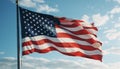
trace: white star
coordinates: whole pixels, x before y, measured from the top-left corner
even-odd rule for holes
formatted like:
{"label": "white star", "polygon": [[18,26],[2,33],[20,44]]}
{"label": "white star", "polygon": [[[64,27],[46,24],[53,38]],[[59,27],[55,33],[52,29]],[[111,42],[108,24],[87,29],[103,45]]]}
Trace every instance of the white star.
{"label": "white star", "polygon": [[26,29],[27,29],[26,25],[25,28]]}
{"label": "white star", "polygon": [[35,17],[33,14],[32,17]]}
{"label": "white star", "polygon": [[44,26],[48,27],[47,24]]}
{"label": "white star", "polygon": [[25,16],[22,17],[25,19]]}
{"label": "white star", "polygon": [[29,22],[32,23],[32,21]]}
{"label": "white star", "polygon": [[30,29],[27,30],[30,31]]}
{"label": "white star", "polygon": [[36,13],[35,15],[37,15]]}
{"label": "white star", "polygon": [[40,28],[38,25],[37,28]]}
{"label": "white star", "polygon": [[34,34],[37,35],[37,33]]}
{"label": "white star", "polygon": [[38,32],[40,32],[39,29]]}
{"label": "white star", "polygon": [[36,17],[35,19],[37,20],[39,18]]}
{"label": "white star", "polygon": [[34,26],[31,26],[31,30],[33,27]]}
{"label": "white star", "polygon": [[26,24],[29,26],[30,26],[30,24]]}
{"label": "white star", "polygon": [[28,14],[25,15],[28,16]]}
{"label": "white star", "polygon": [[48,20],[45,19],[44,21],[46,22]]}
{"label": "white star", "polygon": [[27,21],[29,21],[28,17],[26,20]]}
{"label": "white star", "polygon": [[32,20],[35,22],[35,19]]}
{"label": "white star", "polygon": [[26,21],[23,22],[26,23]]}
{"label": "white star", "polygon": [[36,23],[39,24],[38,20]]}
{"label": "white star", "polygon": [[28,32],[25,32],[25,34],[28,34]]}
{"label": "white star", "polygon": [[51,22],[48,21],[47,23],[49,24]]}
{"label": "white star", "polygon": [[41,17],[42,20],[45,18]]}
{"label": "white star", "polygon": [[37,16],[40,17],[40,15]]}
{"label": "white star", "polygon": [[54,25],[50,24],[51,27]]}
{"label": "white star", "polygon": [[54,32],[54,29],[51,29],[52,32]]}
{"label": "white star", "polygon": [[42,31],[44,29],[39,29]]}
{"label": "white star", "polygon": [[44,25],[44,22],[41,23]]}
{"label": "white star", "polygon": [[34,31],[31,32],[34,33]]}
{"label": "white star", "polygon": [[31,36],[31,34],[28,35]]}
{"label": "white star", "polygon": [[35,30],[37,30],[36,27]]}
{"label": "white star", "polygon": [[31,19],[32,19],[32,17],[28,17]]}
{"label": "white star", "polygon": [[47,33],[48,36],[51,34]]}
{"label": "white star", "polygon": [[42,25],[43,24],[40,24],[40,28]]}
{"label": "white star", "polygon": [[38,21],[41,22],[41,20]]}
{"label": "white star", "polygon": [[31,15],[30,11],[29,14],[30,15]]}
{"label": "white star", "polygon": [[36,24],[33,25],[36,26]]}
{"label": "white star", "polygon": [[50,32],[49,35],[52,35],[52,32]]}

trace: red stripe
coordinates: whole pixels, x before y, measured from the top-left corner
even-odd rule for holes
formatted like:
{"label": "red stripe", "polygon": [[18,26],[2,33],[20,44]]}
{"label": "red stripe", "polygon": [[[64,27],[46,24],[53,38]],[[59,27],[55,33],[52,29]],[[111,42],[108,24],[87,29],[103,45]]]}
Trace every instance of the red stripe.
{"label": "red stripe", "polygon": [[57,33],[57,37],[60,38],[64,38],[62,37],[75,39],[88,42],[92,44],[96,42],[97,42],[97,41],[91,38],[92,39],[84,39],[70,34],[64,33]]}
{"label": "red stripe", "polygon": [[56,26],[70,32],[77,35],[90,34],[87,30],[84,29],[76,31],[72,31],[62,27],[58,26]]}
{"label": "red stripe", "polygon": [[85,22],[82,20],[74,20],[74,19],[70,22],[78,22],[76,23]]}
{"label": "red stripe", "polygon": [[62,18],[58,18],[60,22],[65,22],[63,21],[72,22],[85,22],[83,20],[79,20],[73,19],[68,19],[65,17],[60,17]]}
{"label": "red stripe", "polygon": [[65,29],[66,30],[74,34],[78,35],[89,34],[91,33],[89,32],[88,31],[84,29],[76,31],[72,31]]}
{"label": "red stripe", "polygon": [[[69,30],[61,26],[56,25],[56,28],[60,28],[65,30],[63,31],[68,31],[76,35],[80,35],[87,34],[91,34],[95,36],[96,38],[97,36],[97,35],[90,32],[85,29],[75,31]],[[69,27],[70,27],[70,26],[69,25]]]}
{"label": "red stripe", "polygon": [[84,29],[92,29],[97,31],[99,30],[95,27],[85,27],[83,26]]}
{"label": "red stripe", "polygon": [[23,51],[23,53],[21,54],[25,55],[30,54],[34,52],[43,53],[48,53],[48,52],[56,50],[57,51],[63,54],[71,56],[77,56],[84,57],[88,58],[102,61],[102,55],[96,55],[98,54],[94,55],[87,55],[83,53],[79,52],[75,52],[65,53],[60,51],[55,48],[51,47],[45,49],[44,50],[34,49]]}
{"label": "red stripe", "polygon": [[[75,27],[80,26],[80,25],[79,21],[75,20],[67,21],[69,20],[62,20],[61,18],[60,22],[62,26],[67,27],[73,27],[71,28]],[[71,24],[68,23],[73,23]],[[65,24],[67,25],[64,25]]]}
{"label": "red stripe", "polygon": [[60,38],[70,38],[79,40],[84,41],[85,41],[91,44],[96,43],[100,43],[101,47],[102,45],[102,43],[101,42],[96,40],[92,38],[88,39],[84,39],[70,34],[64,33],[57,33],[57,37]]}

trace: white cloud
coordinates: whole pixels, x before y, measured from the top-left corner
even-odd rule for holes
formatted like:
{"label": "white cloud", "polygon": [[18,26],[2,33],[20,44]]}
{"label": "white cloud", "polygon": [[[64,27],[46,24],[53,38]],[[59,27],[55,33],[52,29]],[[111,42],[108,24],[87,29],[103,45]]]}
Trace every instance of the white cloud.
{"label": "white cloud", "polygon": [[32,0],[35,2],[41,3],[45,3],[45,1],[43,0]]}
{"label": "white cloud", "polygon": [[110,67],[110,69],[119,69],[120,67],[120,62],[116,62],[118,63],[112,63],[108,64]]}
{"label": "white cloud", "polygon": [[115,29],[110,29],[103,32],[106,33],[110,33],[118,31]]}
{"label": "white cloud", "polygon": [[9,60],[16,60],[16,58],[12,57],[5,57],[2,59]]}
{"label": "white cloud", "polygon": [[40,12],[44,12],[48,13],[53,12],[58,12],[58,8],[57,10],[58,6],[59,5],[55,5],[55,7],[52,7],[47,4],[46,4],[45,0],[20,0],[19,3],[19,5],[24,7],[31,8],[35,9],[35,11]]}
{"label": "white cloud", "polygon": [[93,15],[92,18],[96,25],[97,26],[101,26],[105,24],[105,22],[106,24],[109,19],[109,16],[107,15],[102,16],[99,12],[98,14]]}
{"label": "white cloud", "polygon": [[110,42],[108,41],[102,41],[103,44],[108,44]]}
{"label": "white cloud", "polygon": [[40,61],[44,61],[44,63],[47,62],[45,63],[49,62],[50,62],[50,61],[44,58],[36,58],[29,56],[25,56],[22,58],[26,61],[27,59],[27,61],[32,60]]}
{"label": "white cloud", "polygon": [[115,14],[120,13],[120,7],[114,7],[110,12],[111,14]]}
{"label": "white cloud", "polygon": [[86,21],[84,22],[89,22],[90,17],[87,15],[83,15],[82,19],[80,19]]}
{"label": "white cloud", "polygon": [[[108,16],[109,15],[111,19],[114,18],[115,14],[119,14],[120,12],[120,7],[118,6],[116,6],[108,12]],[[115,18],[117,18],[116,16]]]}
{"label": "white cloud", "polygon": [[5,58],[0,58],[0,68],[3,69],[16,69],[17,68],[16,59],[17,58],[11,57],[3,57]]}
{"label": "white cloud", "polygon": [[[116,14],[120,13],[120,7],[118,6],[115,7],[109,11],[108,12],[107,10],[105,15],[101,15],[101,13],[95,14],[91,16],[93,17],[91,17],[96,26],[102,26],[108,22],[109,20],[113,20],[112,19],[115,15]],[[87,15],[83,15],[82,20],[85,20],[86,22],[90,22],[90,17]],[[115,27],[120,27],[120,25],[116,24]],[[119,21],[117,23],[120,21],[120,18],[119,17],[115,17],[118,18]],[[120,0],[119,0],[119,1],[120,1]]]}
{"label": "white cloud", "polygon": [[[55,59],[49,60],[44,58],[39,58],[27,56],[28,57],[23,57],[22,60],[22,69],[90,69],[88,68],[95,69],[119,69],[116,67],[120,67],[119,64],[120,66],[120,62],[106,64],[102,62],[97,61],[88,59],[81,60],[77,60],[77,61],[66,59],[68,60],[62,59]],[[0,58],[0,68],[3,69],[16,69],[16,59],[12,57],[8,57],[6,58]],[[47,62],[45,61],[47,60]]]}
{"label": "white cloud", "polygon": [[0,52],[1,55],[6,53],[4,52]]}
{"label": "white cloud", "polygon": [[57,8],[53,8],[49,6],[46,4],[42,5],[41,5],[37,8],[37,12],[42,12],[46,11],[47,13],[54,12],[58,12],[58,9]]}
{"label": "white cloud", "polygon": [[110,54],[119,55],[120,55],[120,47],[111,47],[111,48],[104,50],[104,55]]}
{"label": "white cloud", "polygon": [[118,2],[120,5],[120,0],[112,0]]}
{"label": "white cloud", "polygon": [[19,5],[27,7],[36,7],[36,3],[35,3],[31,0],[20,0],[19,3]]}
{"label": "white cloud", "polygon": [[108,30],[104,32],[106,35],[106,36],[109,40],[120,39],[120,31],[119,31],[116,29],[110,29],[112,30]]}
{"label": "white cloud", "polygon": [[116,23],[114,26],[115,28],[119,28],[120,27],[120,23]]}

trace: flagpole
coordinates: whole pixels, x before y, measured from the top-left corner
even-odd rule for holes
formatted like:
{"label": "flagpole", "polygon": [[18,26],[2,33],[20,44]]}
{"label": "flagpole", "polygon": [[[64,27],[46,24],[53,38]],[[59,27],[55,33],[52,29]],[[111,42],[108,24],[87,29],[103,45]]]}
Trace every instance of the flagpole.
{"label": "flagpole", "polygon": [[21,67],[20,62],[20,34],[19,31],[20,33],[19,28],[19,14],[18,9],[19,11],[18,4],[18,0],[16,0],[16,10],[17,22],[17,69],[21,69],[20,65]]}

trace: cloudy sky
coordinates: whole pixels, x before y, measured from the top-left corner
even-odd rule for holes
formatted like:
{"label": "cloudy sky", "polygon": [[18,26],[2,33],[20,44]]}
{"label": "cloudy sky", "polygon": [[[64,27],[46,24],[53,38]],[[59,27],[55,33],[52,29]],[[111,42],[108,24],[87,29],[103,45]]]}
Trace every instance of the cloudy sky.
{"label": "cloudy sky", "polygon": [[[83,20],[89,23],[90,23],[94,22],[96,26],[97,26],[99,30],[98,35],[99,40],[102,41],[103,45],[102,44],[103,56],[103,62],[101,62],[89,59],[78,57],[73,57],[64,55],[54,51],[46,54],[42,54],[34,53],[27,56],[20,57],[22,58],[22,69],[90,69],[88,68],[95,69],[116,69],[120,68],[120,0],[19,0],[19,4],[20,6],[33,11],[39,12],[56,16],[63,17],[78,19]],[[15,0],[0,0],[0,33],[0,68],[3,69],[16,69],[17,44],[16,33],[16,9]]]}

